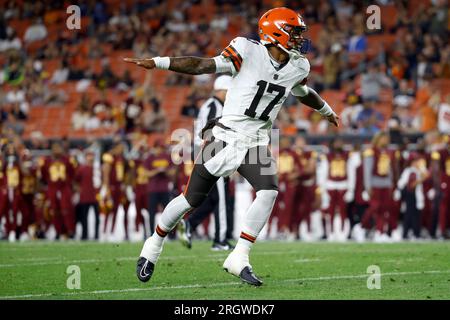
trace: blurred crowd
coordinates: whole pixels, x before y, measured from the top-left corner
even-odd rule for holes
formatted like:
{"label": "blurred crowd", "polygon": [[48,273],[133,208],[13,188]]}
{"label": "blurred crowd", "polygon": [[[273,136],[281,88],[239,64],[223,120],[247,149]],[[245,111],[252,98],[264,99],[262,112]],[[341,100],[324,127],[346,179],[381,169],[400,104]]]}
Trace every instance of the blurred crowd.
{"label": "blurred crowd", "polygon": [[[0,82],[8,87],[0,89],[1,119],[8,122],[15,131],[22,133],[30,109],[37,105],[62,106],[67,101],[69,93],[57,85],[75,81],[80,92],[94,86],[101,92],[93,97],[87,92],[78,96],[78,108],[72,116],[73,128],[87,131],[103,127],[112,128],[114,132],[126,134],[131,131],[164,132],[170,125],[161,107],[162,101],[171,97],[161,97],[147,79],[141,84],[127,68],[119,75],[108,59],[108,50],[131,50],[133,55],[139,57],[194,55],[201,56],[216,56],[230,39],[238,35],[258,40],[257,25],[260,13],[273,6],[284,5],[302,12],[308,25],[320,27],[310,52],[311,72],[308,83],[319,92],[323,90],[340,90],[339,103],[343,105],[342,131],[373,134],[386,126],[397,126],[408,132],[427,132],[437,128],[448,132],[448,125],[438,114],[448,112],[450,97],[435,92],[429,84],[435,79],[448,79],[450,75],[450,46],[448,40],[448,3],[444,0],[424,2],[411,10],[408,1],[374,1],[379,5],[394,4],[397,12],[396,24],[383,26],[381,30],[367,30],[365,8],[374,3],[366,1],[255,1],[176,1],[140,0],[124,2],[118,1],[78,1],[82,16],[89,19],[88,26],[77,32],[63,28],[49,28],[56,24],[64,24],[66,2],[48,1],[6,1],[0,10],[0,51],[4,56]],[[191,93],[184,103],[180,117],[191,117],[196,115],[198,107],[207,96],[213,79],[210,75],[195,77],[171,73],[165,79],[164,86],[191,86]],[[287,99],[286,110],[280,117],[278,126],[295,132],[326,133],[331,129],[316,114],[300,109],[294,99]],[[376,49],[370,47],[370,37],[376,34],[394,35],[393,43],[380,43]],[[11,22],[20,19],[32,21],[25,31],[23,37],[19,37]],[[129,93],[122,101],[110,100],[108,90]],[[59,66],[50,75],[45,68],[45,61],[59,60]],[[93,59],[100,59],[98,69],[87,63]],[[385,89],[393,95],[384,98]]]}

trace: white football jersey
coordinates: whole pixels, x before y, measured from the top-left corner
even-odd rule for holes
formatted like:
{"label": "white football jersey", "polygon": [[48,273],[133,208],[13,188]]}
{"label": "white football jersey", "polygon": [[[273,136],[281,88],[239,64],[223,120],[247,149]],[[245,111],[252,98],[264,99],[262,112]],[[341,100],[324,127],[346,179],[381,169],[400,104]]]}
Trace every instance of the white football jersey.
{"label": "white football jersey", "polygon": [[221,54],[233,63],[233,77],[227,93],[220,123],[260,144],[267,145],[269,141],[269,132],[283,103],[294,86],[305,84],[310,68],[308,60],[303,56],[299,56],[295,59],[291,58],[285,65],[278,65],[271,57],[266,47],[262,44],[256,41],[242,37],[236,37],[230,44]]}

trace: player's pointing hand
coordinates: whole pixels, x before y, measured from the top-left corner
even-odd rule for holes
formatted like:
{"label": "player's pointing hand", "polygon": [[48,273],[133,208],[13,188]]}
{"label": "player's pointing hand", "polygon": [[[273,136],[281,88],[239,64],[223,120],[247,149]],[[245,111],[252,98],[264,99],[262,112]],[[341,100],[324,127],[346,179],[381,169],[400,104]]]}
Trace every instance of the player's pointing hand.
{"label": "player's pointing hand", "polygon": [[339,116],[336,114],[334,113],[332,114],[328,116],[327,115],[327,120],[331,123],[335,125],[337,128],[339,125]]}
{"label": "player's pointing hand", "polygon": [[147,69],[154,69],[155,67],[155,61],[151,58],[124,58],[125,63],[126,62],[133,63],[139,66],[141,66]]}

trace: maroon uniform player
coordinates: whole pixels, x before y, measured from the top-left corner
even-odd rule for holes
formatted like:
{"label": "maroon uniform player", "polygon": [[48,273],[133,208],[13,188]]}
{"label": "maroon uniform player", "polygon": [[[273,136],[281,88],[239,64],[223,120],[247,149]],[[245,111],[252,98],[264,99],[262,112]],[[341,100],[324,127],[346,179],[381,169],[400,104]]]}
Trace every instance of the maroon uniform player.
{"label": "maroon uniform player", "polygon": [[6,208],[7,194],[8,196],[6,184],[5,167],[5,159],[3,156],[3,151],[1,155],[0,153],[0,223],[4,215],[6,218],[5,206]]}
{"label": "maroon uniform player", "polygon": [[3,198],[3,208],[0,208],[4,216],[5,214],[6,220],[5,229],[10,241],[15,241],[16,239],[17,220],[19,212],[21,197],[20,186],[21,188],[21,173],[19,161],[14,145],[11,143],[6,145],[5,156],[5,163],[3,166],[2,174],[4,178],[4,184],[5,188],[2,188],[4,193]]}
{"label": "maroon uniform player", "polygon": [[431,156],[434,163],[433,166],[436,179],[440,194],[439,211],[439,225],[442,237],[446,239],[450,238],[449,233],[448,235],[447,230],[450,225],[450,153],[448,140],[448,136],[444,136],[444,144],[442,149],[434,151]]}
{"label": "maroon uniform player", "polygon": [[299,233],[299,226],[303,220],[307,223],[308,231],[311,231],[310,220],[310,216],[316,203],[317,190],[316,179],[317,153],[314,151],[305,151],[306,141],[303,137],[298,137],[295,144],[295,148],[297,168],[298,175],[297,176],[297,186],[293,204],[293,211],[290,226],[291,230],[298,239]]}
{"label": "maroon uniform player", "polygon": [[280,152],[278,162],[279,186],[279,193],[274,206],[273,212],[269,220],[269,228],[271,225],[272,219],[277,216],[278,220],[278,229],[283,235],[287,235],[289,232],[290,223],[292,215],[294,201],[293,201],[297,186],[295,177],[296,167],[296,154],[291,148],[291,141],[289,137],[282,137],[280,144]]}
{"label": "maroon uniform player", "polygon": [[100,181],[97,182],[95,178],[94,153],[88,150],[85,154],[85,163],[77,167],[75,173],[75,180],[79,193],[79,211],[80,217],[79,217],[82,227],[82,233],[81,240],[88,240],[88,214],[90,208],[94,208],[95,218],[95,239],[98,239],[99,229],[99,205],[97,199],[97,195],[99,191]]}
{"label": "maroon uniform player", "polygon": [[385,228],[387,224],[392,203],[394,183],[394,168],[396,153],[388,149],[389,137],[386,132],[380,132],[373,138],[373,147],[365,150],[363,163],[364,167],[364,198],[369,201],[369,207],[362,220],[362,226],[367,229],[371,227],[371,220],[375,219],[377,232],[375,236],[377,240],[387,240],[387,231]]}
{"label": "maroon uniform player", "polygon": [[26,233],[30,225],[35,226],[36,222],[35,207],[34,198],[37,191],[37,170],[32,161],[31,156],[28,150],[25,151],[22,157],[21,176],[21,197],[20,210],[22,214],[22,222],[21,229],[22,233]]}
{"label": "maroon uniform player", "polygon": [[148,186],[149,201],[148,202],[148,210],[150,217],[150,233],[153,233],[155,229],[155,216],[158,211],[159,204],[163,208],[167,205],[170,200],[170,191],[169,187],[172,180],[175,175],[175,168],[172,162],[170,154],[168,153],[162,140],[157,140],[155,143],[152,154],[149,155],[145,161],[145,166],[147,169],[150,180]]}
{"label": "maroon uniform player", "polygon": [[130,202],[129,201],[126,194],[127,178],[128,164],[123,154],[124,150],[124,146],[121,142],[117,142],[113,147],[109,153],[105,153],[102,158],[103,162],[102,176],[103,180],[102,184],[102,188],[112,200],[112,206],[111,210],[105,219],[104,226],[104,232],[107,232],[107,227],[108,219],[111,215],[111,225],[110,232],[114,234],[117,213],[120,206],[123,206],[125,217],[124,221],[125,231],[125,238],[128,239],[128,210]]}
{"label": "maroon uniform player", "polygon": [[321,188],[324,193],[324,197],[328,199],[328,207],[325,211],[330,217],[331,232],[334,233],[334,216],[338,210],[341,218],[341,229],[343,232],[347,218],[347,202],[349,202],[353,196],[353,188],[350,184],[350,177],[353,172],[350,168],[351,162],[349,158],[350,153],[343,149],[343,139],[337,138],[332,141],[328,154],[322,156],[321,163],[322,170],[318,170],[324,178],[320,177],[321,183]]}
{"label": "maroon uniform player", "polygon": [[142,210],[147,208],[148,198],[148,188],[149,178],[147,170],[144,161],[145,151],[144,147],[139,148],[139,153],[137,159],[130,160],[129,163],[131,173],[133,189],[135,196],[136,215],[135,224],[135,230],[138,231],[141,224],[143,225],[144,231],[144,235],[147,235],[145,223],[144,218],[142,214]]}
{"label": "maroon uniform player", "polygon": [[41,168],[41,175],[43,180],[47,186],[47,191],[46,196],[50,203],[50,207],[53,215],[53,223],[57,233],[57,237],[64,234],[70,237],[73,237],[75,230],[75,224],[74,209],[72,203],[72,194],[73,196],[72,184],[74,176],[74,165],[70,158],[64,154],[64,150],[62,146],[59,142],[54,142],[51,147],[52,151],[52,155],[46,158],[42,167]]}

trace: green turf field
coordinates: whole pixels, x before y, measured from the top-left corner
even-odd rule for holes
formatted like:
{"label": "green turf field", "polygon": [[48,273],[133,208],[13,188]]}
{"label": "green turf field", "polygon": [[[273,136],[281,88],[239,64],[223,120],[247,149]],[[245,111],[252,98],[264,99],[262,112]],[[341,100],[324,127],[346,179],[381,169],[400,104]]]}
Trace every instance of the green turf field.
{"label": "green turf field", "polygon": [[[145,284],[138,281],[135,275],[135,263],[141,248],[140,243],[107,244],[69,242],[59,243],[0,243],[0,299],[195,299],[450,299],[450,242],[381,244],[358,244],[258,242],[252,252],[251,259],[255,272],[264,280],[264,286],[257,288],[247,285],[223,271],[221,265],[227,254],[210,251],[210,242],[195,242],[193,249],[189,251],[176,242],[166,243],[165,248],[151,281]],[[81,290],[68,290],[65,284],[70,275],[66,273],[68,265],[79,265],[81,274]],[[381,289],[368,290],[367,285],[367,269],[369,265],[378,265],[381,270]]]}

